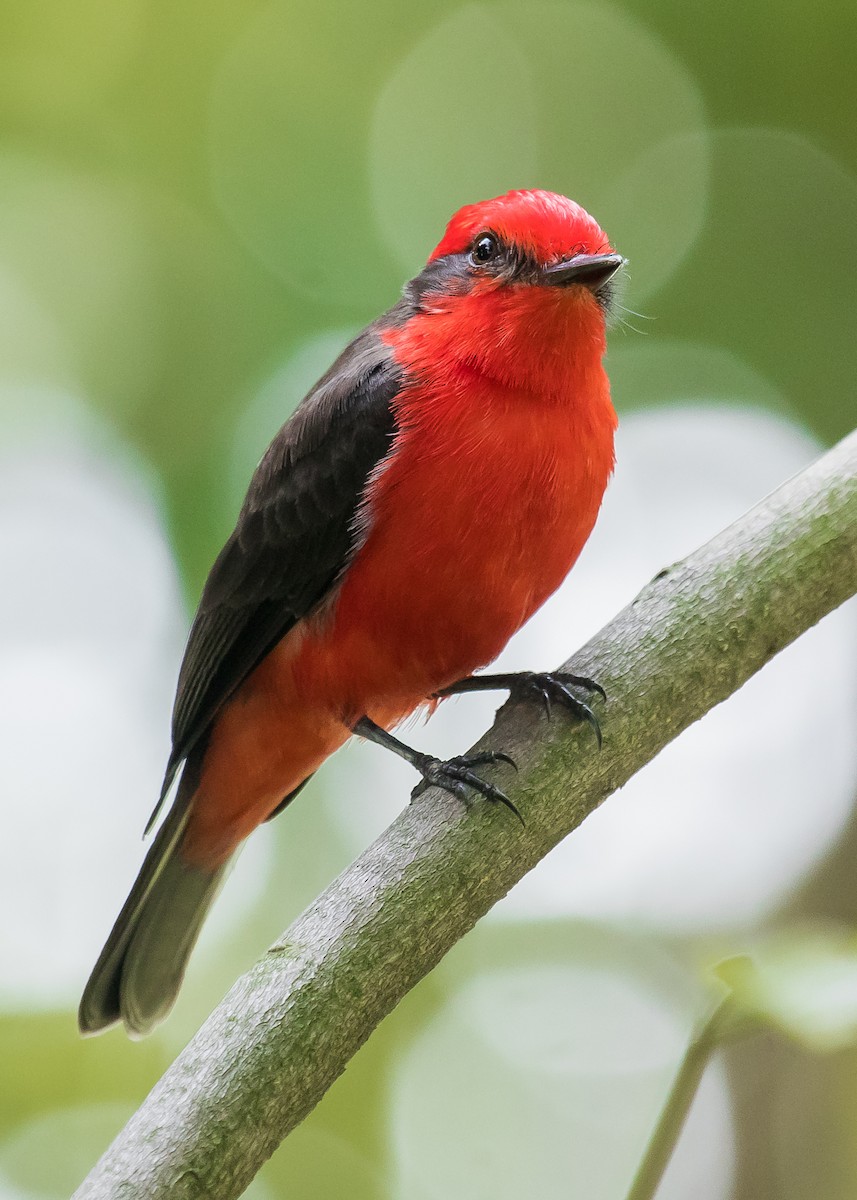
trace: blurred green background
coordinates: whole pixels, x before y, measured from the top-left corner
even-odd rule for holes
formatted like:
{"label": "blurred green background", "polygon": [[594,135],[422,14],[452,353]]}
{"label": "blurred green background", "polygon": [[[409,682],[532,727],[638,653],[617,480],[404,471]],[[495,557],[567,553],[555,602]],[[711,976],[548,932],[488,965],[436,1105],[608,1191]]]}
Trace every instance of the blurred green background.
{"label": "blurred green background", "polygon": [[[397,298],[460,205],[524,185],[565,191],[590,209],[631,264],[608,362],[623,429],[615,489],[576,582],[517,654],[524,665],[551,665],[613,614],[669,557],[686,552],[856,423],[857,147],[854,130],[857,17],[852,0],[586,3],[335,3],[109,0],[0,6],[0,772],[6,829],[0,851],[0,1200],[53,1200],[68,1194],[230,983],[405,801],[411,781],[375,753],[342,755],[246,853],[203,939],[175,1014],[158,1035],[134,1045],[117,1032],[82,1043],[75,1030],[76,998],[141,858],[139,835],[160,783],[175,676],[191,608],[267,440],[349,337]],[[316,1111],[266,1167],[248,1195],[263,1197],[581,1196],[621,1200],[703,999],[703,964],[799,927],[850,928],[857,915],[854,824],[857,633],[853,606],[819,628],[810,644],[709,720],[629,798],[612,800],[568,850],[471,935],[383,1026]],[[857,1061],[846,1024],[828,1053],[768,1035],[730,1049],[707,1076],[661,1197],[837,1200],[857,1193]],[[841,1003],[842,987],[821,973],[818,1002]],[[445,729],[452,750],[470,728],[461,716]]]}

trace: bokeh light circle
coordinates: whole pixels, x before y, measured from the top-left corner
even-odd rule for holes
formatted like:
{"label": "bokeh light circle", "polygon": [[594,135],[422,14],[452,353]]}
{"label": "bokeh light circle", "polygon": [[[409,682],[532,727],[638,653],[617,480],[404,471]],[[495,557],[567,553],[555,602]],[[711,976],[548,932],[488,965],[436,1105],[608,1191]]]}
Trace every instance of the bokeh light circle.
{"label": "bokeh light circle", "polygon": [[413,273],[416,254],[426,254],[438,240],[446,220],[458,206],[516,187],[545,186],[569,195],[589,208],[633,266],[630,296],[635,300],[658,288],[677,268],[697,237],[706,212],[709,160],[704,105],[699,88],[681,59],[634,17],[619,7],[584,2],[566,3],[468,4],[441,20],[393,70],[377,101],[370,146],[372,190],[378,233],[396,253],[404,271]]}
{"label": "bokeh light circle", "polygon": [[[853,335],[857,293],[857,177],[808,139],[782,129],[718,129],[709,139],[711,158],[711,198],[705,225],[673,293],[659,296],[654,314],[671,335],[719,345],[743,358],[774,384],[824,439],[840,438],[855,425],[854,379],[857,374],[857,340]],[[694,153],[695,137],[685,137],[686,154]],[[639,279],[638,264],[632,262],[635,282]]]}
{"label": "bokeh light circle", "polygon": [[[239,239],[265,267],[299,294],[340,306],[357,308],[369,315],[394,303],[400,282],[389,255],[376,236],[369,213],[365,160],[373,79],[382,72],[405,14],[373,7],[341,5],[334,0],[322,0],[298,14],[293,4],[278,0],[257,12],[224,59],[213,88],[209,124],[209,157],[213,191],[219,208]],[[319,47],[324,46],[324,69],[336,75],[337,88],[320,90],[317,85]]]}
{"label": "bokeh light circle", "polygon": [[414,274],[415,259],[426,258],[453,212],[462,204],[505,192],[512,186],[535,186],[539,174],[541,136],[534,65],[527,49],[504,24],[502,8],[475,4],[459,8],[431,29],[395,67],[378,98],[371,132],[370,163],[374,212],[380,237],[396,254],[404,272]]}
{"label": "bokeh light circle", "polygon": [[[611,1200],[625,1193],[693,1029],[693,1007],[679,990],[671,995],[657,980],[663,963],[645,964],[645,949],[635,942],[626,959],[599,954],[596,931],[568,934],[564,965],[524,965],[480,970],[450,992],[395,1064],[390,1097],[391,1129],[396,1168],[393,1196],[416,1200],[435,1200],[448,1195],[506,1198],[531,1195]],[[659,1194],[669,1198],[689,1195],[714,1200],[729,1196],[734,1154],[728,1095],[722,1071],[715,1069],[705,1076]]]}

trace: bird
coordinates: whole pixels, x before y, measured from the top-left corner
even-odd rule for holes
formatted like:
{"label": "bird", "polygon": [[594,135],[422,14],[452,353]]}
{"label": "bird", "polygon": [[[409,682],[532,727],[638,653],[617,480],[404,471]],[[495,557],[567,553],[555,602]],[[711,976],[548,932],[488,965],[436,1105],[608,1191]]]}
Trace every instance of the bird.
{"label": "bird", "polygon": [[235,526],[205,582],[180,669],[172,720],[172,747],[149,834],[178,776],[176,792],[82,994],[78,1028],[92,1035],[121,1021],[132,1038],[144,1036],[166,1017],[175,1002],[191,951],[231,859],[252,830],[284,809],[329,756],[356,734],[406,757],[422,776],[418,790],[432,784],[462,796],[474,792],[518,810],[480,768],[511,761],[502,751],[440,760],[407,747],[392,731],[406,716],[455,694],[490,688],[561,704],[598,727],[592,708],[573,689],[604,693],[594,679],[560,674],[478,675],[566,578],[594,525],[614,463],[615,412],[603,360],[617,274],[626,262],[582,206],[551,191],[524,188],[457,210],[423,270],[404,286],[400,300],[358,334],[287,419],[257,466]]}

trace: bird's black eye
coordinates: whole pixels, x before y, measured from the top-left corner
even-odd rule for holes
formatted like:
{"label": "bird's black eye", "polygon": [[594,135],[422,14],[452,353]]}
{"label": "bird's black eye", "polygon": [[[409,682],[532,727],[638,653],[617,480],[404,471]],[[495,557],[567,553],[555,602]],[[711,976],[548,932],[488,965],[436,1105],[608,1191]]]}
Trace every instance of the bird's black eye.
{"label": "bird's black eye", "polygon": [[475,239],[471,251],[471,260],[478,265],[483,265],[494,259],[499,254],[499,240],[491,233],[482,233]]}

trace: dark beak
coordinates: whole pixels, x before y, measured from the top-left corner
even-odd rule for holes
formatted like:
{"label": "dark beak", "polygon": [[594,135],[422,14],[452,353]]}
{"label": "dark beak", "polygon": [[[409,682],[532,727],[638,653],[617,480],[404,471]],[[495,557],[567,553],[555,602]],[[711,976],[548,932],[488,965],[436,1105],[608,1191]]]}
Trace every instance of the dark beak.
{"label": "dark beak", "polygon": [[585,286],[596,294],[627,261],[617,253],[597,255],[587,255],[581,254],[542,269],[540,282],[545,285],[565,287],[577,284]]}

